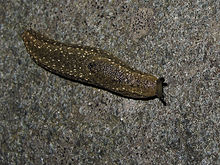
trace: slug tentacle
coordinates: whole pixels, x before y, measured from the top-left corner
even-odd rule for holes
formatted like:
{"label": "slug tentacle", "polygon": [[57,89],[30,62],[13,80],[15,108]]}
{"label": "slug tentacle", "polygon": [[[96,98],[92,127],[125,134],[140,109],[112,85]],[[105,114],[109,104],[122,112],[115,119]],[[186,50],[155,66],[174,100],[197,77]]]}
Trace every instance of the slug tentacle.
{"label": "slug tentacle", "polygon": [[164,100],[164,96],[163,87],[168,85],[166,84],[168,83],[164,83],[165,79],[162,77],[158,79],[157,82],[157,90],[156,95],[165,106],[166,104],[166,102]]}
{"label": "slug tentacle", "polygon": [[26,31],[22,34],[22,38],[28,52],[32,58],[37,64],[51,72],[75,81],[83,83],[107,90],[114,93],[127,97],[137,99],[142,99],[158,97],[165,105],[163,90],[163,88],[166,84],[164,82],[164,78],[158,78],[152,75],[147,73],[143,73],[129,66],[116,57],[109,53],[105,51],[93,47],[76,45],[76,44],[71,45],[55,41],[31,29]]}

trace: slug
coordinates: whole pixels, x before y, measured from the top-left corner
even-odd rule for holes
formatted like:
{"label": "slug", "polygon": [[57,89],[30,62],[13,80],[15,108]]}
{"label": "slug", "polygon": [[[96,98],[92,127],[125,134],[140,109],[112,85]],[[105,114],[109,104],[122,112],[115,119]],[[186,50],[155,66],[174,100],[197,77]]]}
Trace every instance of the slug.
{"label": "slug", "polygon": [[163,86],[168,85],[164,82],[164,78],[158,78],[152,75],[147,73],[143,73],[129,66],[116,57],[109,53],[100,49],[92,47],[61,43],[51,39],[31,29],[28,30],[25,30],[22,34],[22,38],[24,42],[26,48],[31,57],[37,64],[45,69],[62,77],[85,84],[97,87],[125,97],[136,99],[146,99],[159,98],[165,106],[166,104],[164,100],[163,90]]}

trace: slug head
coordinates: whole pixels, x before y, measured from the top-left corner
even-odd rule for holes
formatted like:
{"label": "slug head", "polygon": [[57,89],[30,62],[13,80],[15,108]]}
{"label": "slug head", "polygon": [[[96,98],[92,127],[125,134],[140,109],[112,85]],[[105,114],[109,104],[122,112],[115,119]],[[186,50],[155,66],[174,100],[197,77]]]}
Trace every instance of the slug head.
{"label": "slug head", "polygon": [[168,83],[164,83],[165,79],[162,77],[157,80],[157,84],[156,95],[165,106],[166,104],[165,100],[164,102],[164,98],[163,87],[168,85],[166,84]]}

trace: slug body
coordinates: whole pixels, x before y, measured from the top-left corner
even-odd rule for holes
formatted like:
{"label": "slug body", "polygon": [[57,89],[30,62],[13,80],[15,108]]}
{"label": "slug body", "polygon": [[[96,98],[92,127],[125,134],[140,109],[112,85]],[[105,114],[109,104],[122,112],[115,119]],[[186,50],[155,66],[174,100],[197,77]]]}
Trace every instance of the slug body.
{"label": "slug body", "polygon": [[42,67],[51,72],[59,75],[66,78],[83,83],[101,88],[120,95],[131,98],[140,99],[145,99],[157,97],[164,103],[163,98],[163,92],[164,78],[158,78],[150,74],[140,72],[132,68],[113,55],[105,51],[95,48],[87,46],[73,45],[61,43],[51,39],[31,29],[26,31],[21,35],[27,50],[30,55],[35,62]]}

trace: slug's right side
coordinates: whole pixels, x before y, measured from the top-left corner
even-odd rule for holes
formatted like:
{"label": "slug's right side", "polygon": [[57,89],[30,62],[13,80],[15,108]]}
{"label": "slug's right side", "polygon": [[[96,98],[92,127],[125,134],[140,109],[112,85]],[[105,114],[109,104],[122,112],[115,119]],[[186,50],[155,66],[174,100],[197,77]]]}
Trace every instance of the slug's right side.
{"label": "slug's right side", "polygon": [[[113,63],[111,62],[113,58],[116,58],[113,56],[108,56],[108,60],[105,58],[101,58],[101,54],[100,57],[90,62],[88,66],[88,70],[96,77],[94,80],[95,84],[99,84],[99,87],[106,89],[111,92],[116,93],[125,97],[137,99],[143,99],[143,100],[147,99],[159,98],[161,102],[165,105],[167,104],[164,100],[163,86],[167,86],[167,83],[164,83],[164,78],[158,78],[148,73],[145,73],[132,68],[123,62],[118,59]],[[109,59],[110,57],[111,59],[110,61]]]}

